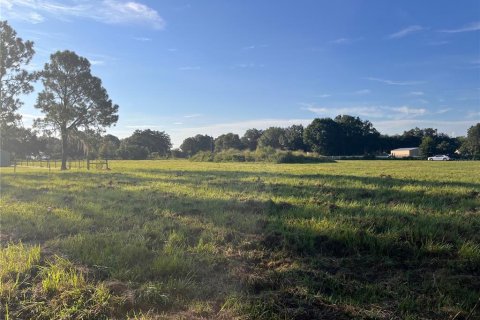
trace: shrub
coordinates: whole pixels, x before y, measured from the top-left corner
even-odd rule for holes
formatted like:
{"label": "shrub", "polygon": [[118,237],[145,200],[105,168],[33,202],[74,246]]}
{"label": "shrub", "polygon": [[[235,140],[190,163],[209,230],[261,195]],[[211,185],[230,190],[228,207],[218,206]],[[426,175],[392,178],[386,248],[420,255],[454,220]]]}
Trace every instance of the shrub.
{"label": "shrub", "polygon": [[320,156],[314,153],[307,153],[300,151],[283,151],[274,149],[270,147],[266,147],[262,148],[259,148],[254,152],[246,150],[247,151],[242,151],[233,149],[229,149],[224,151],[214,153],[210,152],[199,152],[190,158],[191,161],[204,162],[259,162],[282,163],[310,163],[331,162],[335,162],[328,158]]}

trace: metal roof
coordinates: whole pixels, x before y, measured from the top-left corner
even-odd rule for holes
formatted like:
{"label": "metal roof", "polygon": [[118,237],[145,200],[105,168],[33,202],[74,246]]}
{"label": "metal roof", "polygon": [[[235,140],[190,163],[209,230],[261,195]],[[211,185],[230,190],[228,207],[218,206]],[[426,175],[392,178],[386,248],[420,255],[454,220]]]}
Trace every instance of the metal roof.
{"label": "metal roof", "polygon": [[392,150],[393,151],[406,151],[415,150],[419,148],[417,147],[414,147],[410,148],[400,148]]}

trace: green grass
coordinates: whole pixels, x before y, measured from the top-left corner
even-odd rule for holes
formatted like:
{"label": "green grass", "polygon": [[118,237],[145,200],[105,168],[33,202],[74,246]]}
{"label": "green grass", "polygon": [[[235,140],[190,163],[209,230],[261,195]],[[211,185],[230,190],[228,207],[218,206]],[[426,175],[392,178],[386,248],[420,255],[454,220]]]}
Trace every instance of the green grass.
{"label": "green grass", "polygon": [[480,165],[476,162],[376,161],[343,161],[315,164],[205,163],[176,160],[172,161],[112,161],[110,171],[74,170],[67,171],[27,168],[2,168],[0,210],[0,318],[18,319],[209,319],[213,318],[268,319],[464,319],[476,317],[474,307],[480,296]]}

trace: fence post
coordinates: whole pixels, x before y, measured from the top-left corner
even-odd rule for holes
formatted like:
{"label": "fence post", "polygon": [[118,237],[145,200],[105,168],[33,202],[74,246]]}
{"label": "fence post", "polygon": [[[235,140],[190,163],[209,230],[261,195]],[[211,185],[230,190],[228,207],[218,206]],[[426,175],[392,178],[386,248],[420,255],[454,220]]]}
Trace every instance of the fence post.
{"label": "fence post", "polygon": [[87,170],[90,170],[90,161],[88,157],[86,161],[87,161]]}
{"label": "fence post", "polygon": [[105,159],[106,167],[107,171],[109,169],[108,164],[108,159]]}

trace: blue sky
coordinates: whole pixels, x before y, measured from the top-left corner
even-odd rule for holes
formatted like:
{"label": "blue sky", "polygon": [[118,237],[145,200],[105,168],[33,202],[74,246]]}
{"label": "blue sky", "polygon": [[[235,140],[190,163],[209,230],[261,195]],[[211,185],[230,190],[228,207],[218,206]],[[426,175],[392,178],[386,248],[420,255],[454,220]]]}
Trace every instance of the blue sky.
{"label": "blue sky", "polygon": [[[124,138],[134,130],[148,128],[168,132],[177,147],[186,137],[199,133],[216,136],[226,132],[242,133],[250,127],[262,128],[300,123],[307,125],[314,117],[333,117],[339,114],[352,114],[370,120],[381,133],[395,134],[414,127],[434,127],[451,135],[464,135],[470,126],[480,121],[480,1],[253,1],[234,1],[216,0],[194,1],[48,0],[0,0],[1,18],[9,21],[21,37],[34,41],[37,53],[30,69],[40,69],[54,51],[68,49],[88,58],[92,64],[92,72],[101,78],[113,101],[120,105],[120,121],[107,131]],[[26,105],[21,109],[26,126],[40,113],[34,107],[35,93],[24,99]]]}

